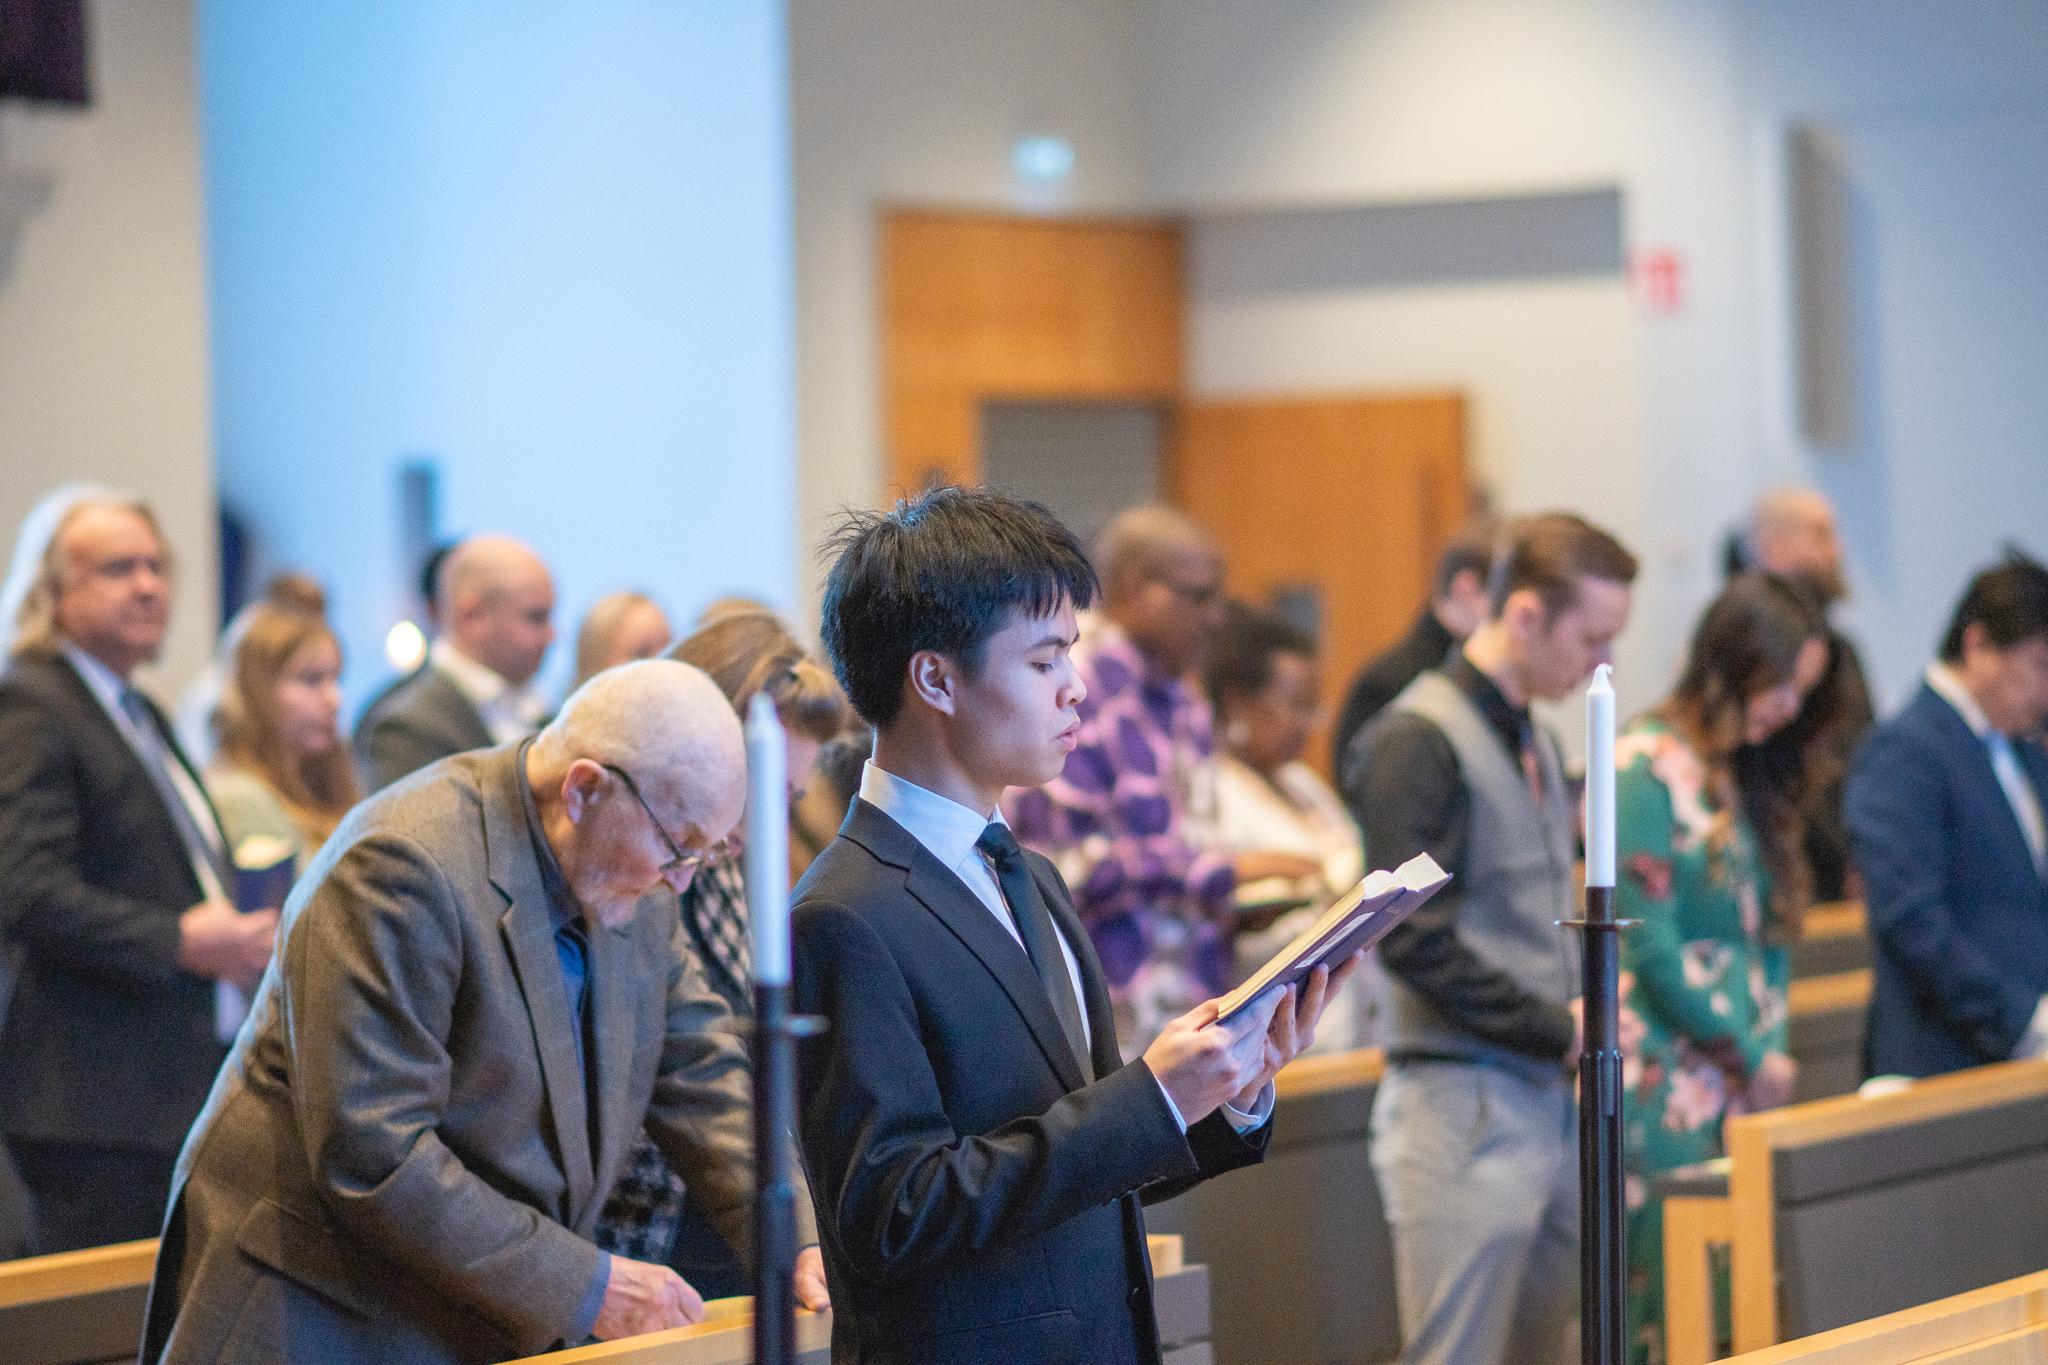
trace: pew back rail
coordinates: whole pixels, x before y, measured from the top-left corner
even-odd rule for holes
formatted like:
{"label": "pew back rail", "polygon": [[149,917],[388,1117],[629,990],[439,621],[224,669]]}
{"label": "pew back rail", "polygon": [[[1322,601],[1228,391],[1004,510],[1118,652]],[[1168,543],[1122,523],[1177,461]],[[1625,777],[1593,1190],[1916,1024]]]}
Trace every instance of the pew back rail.
{"label": "pew back rail", "polygon": [[2048,1223],[2037,1212],[2048,1202],[2048,1060],[2002,1063],[1920,1081],[1899,1092],[1867,1098],[1844,1096],[1731,1119],[1727,1126],[1736,1351],[1755,1351],[1779,1341],[1783,1330],[1806,1334],[2048,1266]]}

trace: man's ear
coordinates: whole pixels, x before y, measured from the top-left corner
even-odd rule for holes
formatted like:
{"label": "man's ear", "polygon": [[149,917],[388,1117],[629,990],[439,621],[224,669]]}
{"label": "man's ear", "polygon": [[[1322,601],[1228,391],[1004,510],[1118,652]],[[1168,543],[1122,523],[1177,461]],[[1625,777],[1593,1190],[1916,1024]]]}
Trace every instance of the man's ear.
{"label": "man's ear", "polygon": [[931,649],[913,653],[908,666],[909,686],[913,697],[932,709],[948,716],[957,713],[959,676],[956,662],[947,655]]}
{"label": "man's ear", "polygon": [[1534,589],[1522,588],[1510,594],[1504,603],[1501,617],[1511,636],[1526,641],[1540,637],[1547,626],[1547,611],[1541,597]]}
{"label": "man's ear", "polygon": [[604,779],[608,776],[602,766],[585,757],[574,760],[564,774],[560,791],[565,814],[572,824],[578,824],[590,808]]}

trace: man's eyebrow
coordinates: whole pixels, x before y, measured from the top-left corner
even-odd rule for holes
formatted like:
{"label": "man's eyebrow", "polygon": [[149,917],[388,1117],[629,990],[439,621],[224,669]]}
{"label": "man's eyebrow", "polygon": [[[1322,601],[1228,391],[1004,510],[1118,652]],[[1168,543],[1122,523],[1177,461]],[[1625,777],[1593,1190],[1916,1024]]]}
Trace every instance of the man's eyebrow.
{"label": "man's eyebrow", "polygon": [[1029,648],[1033,651],[1048,648],[1072,648],[1078,641],[1078,633],[1070,635],[1054,634],[1045,636]]}

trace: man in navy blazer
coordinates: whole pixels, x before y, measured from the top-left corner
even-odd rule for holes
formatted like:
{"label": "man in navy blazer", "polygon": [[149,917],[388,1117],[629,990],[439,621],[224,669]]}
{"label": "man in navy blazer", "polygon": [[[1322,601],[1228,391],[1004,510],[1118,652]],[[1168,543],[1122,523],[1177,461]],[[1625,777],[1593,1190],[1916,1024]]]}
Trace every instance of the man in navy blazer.
{"label": "man in navy blazer", "polygon": [[2017,555],[1975,577],[1958,606],[1936,662],[1904,712],[1878,728],[1856,757],[1845,801],[1855,857],[1863,873],[1877,965],[1865,1051],[1869,1073],[1925,1076],[2007,1059],[2048,1055],[2048,757],[2038,733],[2048,718],[2048,568]]}
{"label": "man in navy blazer", "polygon": [[1160,1357],[1140,1203],[1262,1157],[1269,1136],[1273,1073],[1309,1042],[1324,1000],[1358,959],[1219,1023],[1213,1000],[1171,1022],[1136,1062],[1121,1063],[1104,974],[1059,875],[1043,857],[1020,850],[997,808],[1004,788],[1050,780],[1072,750],[1084,688],[1071,660],[1076,609],[1092,599],[1095,577],[1073,536],[1040,506],[979,491],[940,488],[881,515],[854,515],[842,531],[824,605],[824,642],[854,707],[878,729],[875,750],[842,830],[797,887],[792,936],[796,1002],[829,1023],[800,1053],[800,1145],[813,1190],[834,1310],[835,1362],[1155,1365]]}

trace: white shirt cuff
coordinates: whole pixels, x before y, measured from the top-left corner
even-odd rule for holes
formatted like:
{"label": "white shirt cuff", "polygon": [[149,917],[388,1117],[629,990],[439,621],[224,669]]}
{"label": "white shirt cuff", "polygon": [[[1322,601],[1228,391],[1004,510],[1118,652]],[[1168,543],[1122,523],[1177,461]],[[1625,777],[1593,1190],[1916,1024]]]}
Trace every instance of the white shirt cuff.
{"label": "white shirt cuff", "polygon": [[1275,1107],[1275,1086],[1270,1080],[1260,1091],[1253,1104],[1251,1112],[1245,1112],[1227,1102],[1221,1107],[1226,1119],[1235,1131],[1241,1135],[1257,1130],[1270,1121]]}
{"label": "white shirt cuff", "polygon": [[2048,995],[2044,995],[2038,1003],[2027,1030],[2023,1034],[2014,1053],[2014,1059],[2031,1059],[2048,1055]]}
{"label": "white shirt cuff", "polygon": [[1155,1075],[1155,1082],[1158,1086],[1169,1111],[1181,1131],[1185,1133],[1188,1126],[1187,1122],[1163,1082]]}
{"label": "white shirt cuff", "polygon": [[[1275,1087],[1270,1080],[1261,1090],[1254,1103],[1252,1111],[1248,1113],[1227,1102],[1220,1106],[1226,1120],[1238,1134],[1243,1134],[1258,1130],[1271,1120],[1275,1103]],[[1185,1133],[1188,1127],[1187,1121],[1162,1082],[1155,1078],[1165,1103],[1181,1131]]]}

